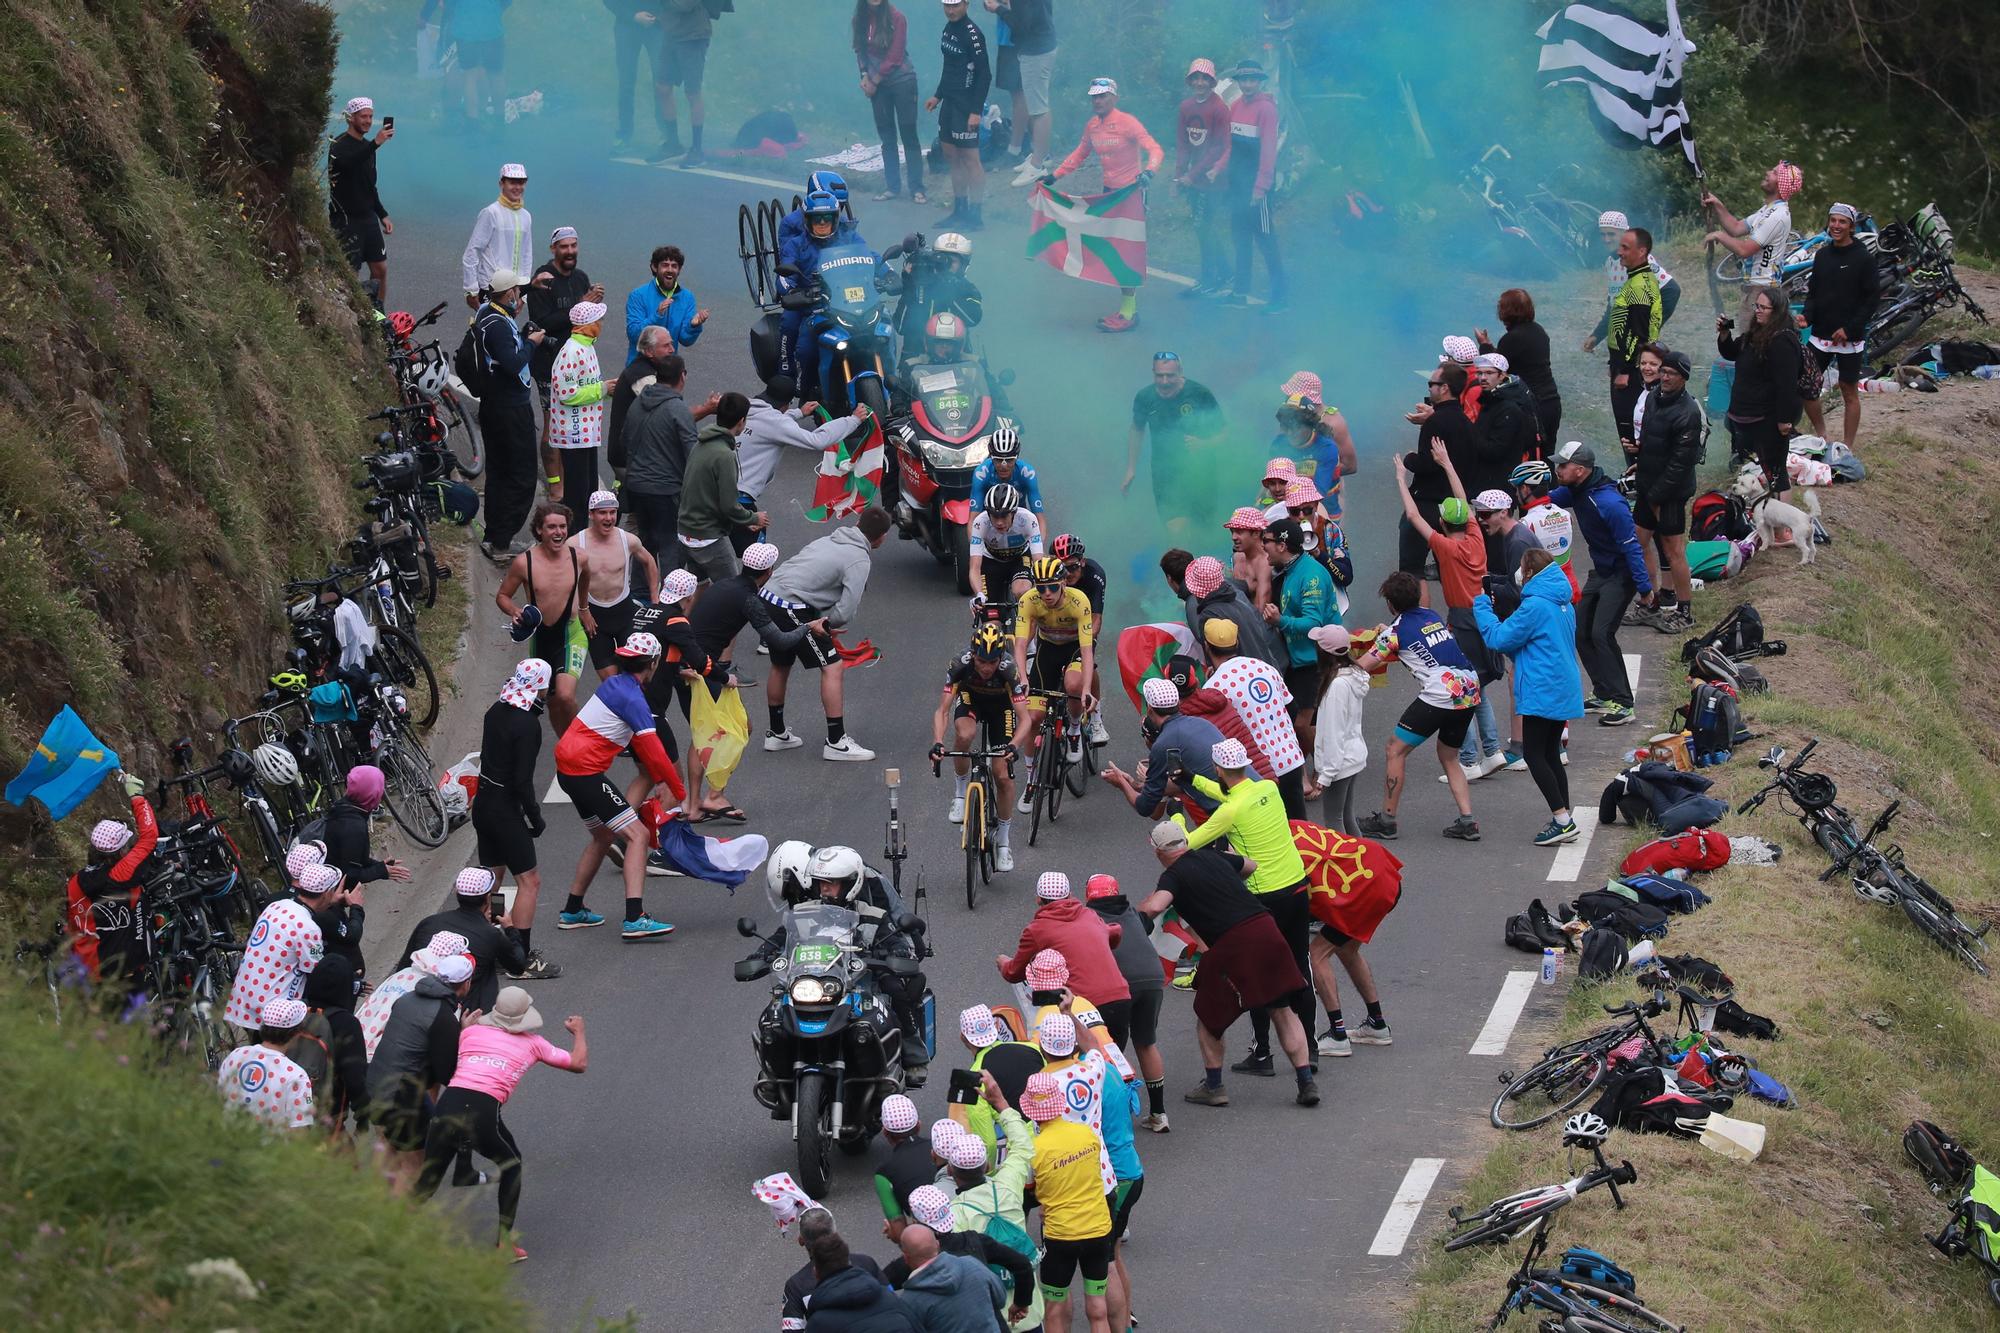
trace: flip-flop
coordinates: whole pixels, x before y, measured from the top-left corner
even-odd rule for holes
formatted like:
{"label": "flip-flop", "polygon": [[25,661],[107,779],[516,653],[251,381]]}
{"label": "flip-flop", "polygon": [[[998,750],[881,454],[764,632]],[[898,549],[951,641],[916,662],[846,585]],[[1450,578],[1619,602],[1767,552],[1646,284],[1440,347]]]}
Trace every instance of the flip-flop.
{"label": "flip-flop", "polygon": [[747,823],[748,815],[738,807],[730,806],[719,810],[704,810],[690,822],[696,824],[710,822]]}

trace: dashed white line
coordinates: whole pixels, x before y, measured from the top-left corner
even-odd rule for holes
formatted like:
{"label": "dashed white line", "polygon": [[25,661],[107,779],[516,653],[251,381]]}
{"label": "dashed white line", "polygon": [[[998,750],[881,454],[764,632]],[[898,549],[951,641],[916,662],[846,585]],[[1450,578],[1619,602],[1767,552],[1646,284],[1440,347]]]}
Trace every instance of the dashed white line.
{"label": "dashed white line", "polygon": [[543,804],[564,803],[573,803],[568,795],[561,787],[558,782],[552,779],[550,787],[543,798]]}
{"label": "dashed white line", "polygon": [[1629,686],[1635,698],[1639,687],[1643,658],[1641,654],[1627,653],[1623,655],[1623,662],[1627,673]]}
{"label": "dashed white line", "polygon": [[1402,1252],[1430,1191],[1445,1162],[1442,1158],[1418,1158],[1413,1160],[1400,1185],[1368,1250],[1370,1256],[1396,1256]]}
{"label": "dashed white line", "polygon": [[1562,846],[1558,849],[1546,879],[1552,882],[1568,882],[1576,880],[1582,872],[1591,840],[1598,823],[1597,812],[1593,809],[1579,806],[1572,809],[1572,817],[1580,832],[1576,841]]}
{"label": "dashed white line", "polygon": [[1519,970],[1509,972],[1486,1020],[1476,1037],[1468,1053],[1475,1056],[1504,1054],[1513,1030],[1538,979],[1538,972]]}

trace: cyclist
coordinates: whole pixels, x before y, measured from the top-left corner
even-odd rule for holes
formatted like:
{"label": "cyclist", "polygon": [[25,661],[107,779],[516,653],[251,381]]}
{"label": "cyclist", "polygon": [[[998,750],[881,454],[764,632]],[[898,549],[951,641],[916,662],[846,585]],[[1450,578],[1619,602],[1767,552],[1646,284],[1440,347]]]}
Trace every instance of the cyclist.
{"label": "cyclist", "polygon": [[[1090,603],[1092,611],[1092,637],[1095,642],[1103,639],[1103,616],[1107,587],[1107,576],[1102,566],[1095,560],[1087,558],[1083,541],[1072,534],[1060,534],[1050,544],[1050,555],[1062,562],[1065,585],[1083,590]],[[1101,710],[1094,707],[1090,715],[1090,744],[1102,747],[1109,739],[1102,721]],[[1095,672],[1088,683],[1092,697],[1102,700],[1101,683]]]}
{"label": "cyclist", "polygon": [[[1034,592],[1018,600],[1013,649],[1015,669],[1031,691],[1061,691],[1068,696],[1068,714],[1075,721],[1096,702],[1086,689],[1095,676],[1095,618],[1086,592],[1065,582],[1061,560],[1040,555],[1030,562],[1027,573]],[[1031,787],[1038,735],[1031,725],[1026,735]],[[1082,758],[1082,736],[1080,730],[1071,742],[1069,759],[1074,763]],[[1030,644],[1039,641],[1032,670],[1027,661]],[[1032,715],[1041,705],[1031,693],[1027,709]],[[1021,799],[1025,807],[1030,799],[1025,789]]]}
{"label": "cyclist", "polygon": [[990,487],[984,498],[984,507],[973,519],[970,535],[970,576],[975,592],[975,608],[986,603],[1005,603],[1017,600],[1014,585],[1023,578],[1027,560],[1045,555],[1041,525],[1034,513],[1021,511],[1022,492],[1013,484],[1003,483]]}
{"label": "cyclist", "polygon": [[[947,726],[952,732],[951,749],[966,751],[973,748],[983,724],[987,746],[1012,745],[1024,704],[1023,690],[1008,653],[1008,638],[998,626],[984,623],[974,631],[968,650],[958,656],[947,670],[945,685],[933,721],[934,743],[930,753],[934,761],[943,758]],[[1013,859],[1009,843],[1010,821],[1015,785],[1007,763],[993,765],[999,815],[993,831],[996,870],[1012,871]],[[963,823],[967,798],[969,759],[954,758],[955,790],[948,817],[951,824]]]}
{"label": "cyclist", "polygon": [[1009,422],[1004,421],[993,431],[989,444],[989,457],[976,468],[971,481],[970,506],[974,513],[983,511],[985,498],[989,489],[1001,483],[1012,485],[1021,492],[1023,505],[1031,514],[1040,515],[1044,509],[1036,469],[1020,457],[1019,431]]}
{"label": "cyclist", "polygon": [[153,807],[144,796],[144,784],[138,777],[120,772],[120,780],[131,805],[136,829],[117,820],[102,820],[93,827],[90,835],[91,855],[85,867],[70,878],[66,893],[66,924],[73,937],[72,952],[94,979],[123,976],[131,986],[138,984],[145,953],[140,937],[137,908],[142,886],[140,871],[158,840],[158,825]]}

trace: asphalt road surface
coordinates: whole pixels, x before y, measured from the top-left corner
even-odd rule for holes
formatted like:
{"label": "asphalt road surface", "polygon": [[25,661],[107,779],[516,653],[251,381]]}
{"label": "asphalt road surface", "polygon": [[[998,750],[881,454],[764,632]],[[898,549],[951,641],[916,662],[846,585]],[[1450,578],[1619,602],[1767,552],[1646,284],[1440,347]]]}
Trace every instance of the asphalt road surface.
{"label": "asphalt road surface", "polygon": [[[1430,754],[1413,757],[1397,852],[1408,863],[1402,900],[1368,949],[1396,1043],[1323,1063],[1319,1108],[1296,1108],[1290,1080],[1231,1076],[1228,1109],[1184,1105],[1200,1069],[1187,997],[1171,990],[1163,1023],[1172,1133],[1138,1136],[1148,1182],[1127,1253],[1146,1328],[1383,1328],[1414,1258],[1485,1141],[1484,1112],[1501,1068],[1520,1066],[1530,1039],[1509,1035],[1524,998],[1526,1033],[1554,994],[1507,980],[1536,962],[1501,945],[1502,919],[1535,896],[1563,896],[1601,857],[1532,847],[1546,814],[1527,775],[1503,773],[1472,788],[1485,841],[1466,845],[1437,836],[1453,813]],[[679,927],[663,942],[621,942],[618,874],[607,867],[590,890],[606,928],[557,933],[553,920],[585,839],[572,807],[553,803],[539,853],[546,880],[535,941],[567,974],[533,989],[556,1039],[563,1014],[587,1015],[594,1056],[586,1077],[534,1071],[506,1112],[526,1158],[521,1289],[553,1326],[635,1310],[645,1328],[770,1329],[799,1249],[778,1238],[750,1183],[794,1163],[788,1130],[753,1102],[751,1032],[769,983],[735,984],[730,965],[747,952],[736,917],[770,918],[759,881],[736,892],[681,878],[648,880],[648,909]],[[1351,314],[1326,316],[1342,275],[1306,272],[1300,285],[1329,293],[1276,320],[1174,300],[1169,280],[1148,287],[1137,339],[1097,333],[1106,293],[1019,259],[1025,215],[988,223],[973,270],[989,297],[981,338],[995,366],[1022,367],[1013,397],[1055,521],[1105,551],[1156,552],[1159,520],[1142,484],[1121,497],[1125,421],[1152,351],[1170,348],[1244,416],[1245,490],[1253,488],[1279,383],[1293,368],[1316,367],[1350,419],[1364,462],[1345,494],[1358,575],[1350,625],[1382,617],[1373,588],[1393,564],[1394,492],[1388,457],[1414,437],[1402,418],[1439,336],[1383,319],[1364,339]],[[1139,820],[1112,789],[1098,784],[1031,848],[1016,834],[1017,868],[965,909],[948,782],[932,780],[925,754],[941,671],[963,644],[964,604],[929,557],[894,538],[879,552],[857,627],[883,649],[881,663],[849,674],[847,726],[879,759],[866,765],[820,759],[821,712],[811,680],[792,688],[788,721],[807,747],[773,755],[753,746],[729,791],[766,838],[849,843],[879,861],[886,804],[883,769],[900,767],[911,850],[906,879],[922,872],[936,957],[927,965],[945,1047],[917,1104],[926,1122],[943,1114],[959,1008],[1006,998],[992,958],[1013,949],[1040,871],[1111,872],[1138,894],[1158,875]],[[691,397],[730,387],[754,391],[743,335],[753,315],[735,261],[737,204],[777,192],[739,179],[610,162],[552,136],[475,149],[449,170],[405,171],[385,152],[382,189],[397,221],[392,277],[395,305],[420,311],[458,290],[458,249],[503,157],[528,161],[537,233],[567,222],[583,231],[582,265],[609,288],[613,325],[652,245],[670,239],[689,252],[686,280],[714,315],[689,357]],[[441,766],[476,746],[479,718],[517,655],[491,602],[498,572],[477,560],[461,688],[433,747]],[[429,859],[407,904],[377,896],[369,931],[379,969],[472,853],[469,829]],[[838,1157],[831,1206],[854,1247],[888,1258],[867,1163]],[[1642,733],[1577,726],[1570,772],[1577,802],[1589,811],[1618,754]],[[765,498],[787,555],[823,532],[803,520],[810,460],[795,453]],[[1381,748],[1410,688],[1401,670],[1369,700],[1370,764],[1360,808],[1379,804]],[[1107,629],[1158,616],[1159,576],[1117,563]],[[935,211],[864,204],[863,225],[878,248],[915,227],[934,232]],[[1129,770],[1139,756],[1136,715],[1113,688],[1110,756]],[[1430,287],[1440,329],[1471,322],[1489,297]],[[752,159],[734,171],[763,179],[804,174]],[[599,343],[610,375],[624,351],[621,327]],[[743,643],[737,658],[759,680],[769,667]],[[764,723],[761,687],[745,695],[754,728]],[[491,1202],[471,1200],[483,1235]],[[552,787],[551,741],[540,782]]]}

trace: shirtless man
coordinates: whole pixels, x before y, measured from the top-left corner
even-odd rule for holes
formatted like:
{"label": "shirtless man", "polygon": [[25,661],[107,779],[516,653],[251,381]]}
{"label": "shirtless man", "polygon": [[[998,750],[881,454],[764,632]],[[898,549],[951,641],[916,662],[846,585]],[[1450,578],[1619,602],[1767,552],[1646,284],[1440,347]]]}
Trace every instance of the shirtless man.
{"label": "shirtless man", "polygon": [[[534,509],[530,526],[537,543],[513,559],[494,600],[507,618],[516,642],[532,641],[530,655],[549,662],[555,670],[548,712],[554,734],[560,739],[577,713],[576,682],[586,655],[586,643],[596,626],[585,592],[577,552],[568,546],[570,513],[562,504],[545,500]],[[524,586],[528,595],[525,604],[514,599]]]}
{"label": "shirtless man", "polygon": [[[632,633],[634,612],[641,606],[656,603],[660,580],[656,561],[635,535],[618,527],[619,500],[614,492],[600,489],[590,493],[588,527],[568,541],[569,547],[582,558],[587,600],[594,624],[588,638],[588,655],[602,680],[613,674],[616,648]],[[635,569],[644,587],[635,587]]]}
{"label": "shirtless man", "polygon": [[1262,535],[1268,522],[1263,512],[1256,508],[1247,506],[1236,509],[1224,525],[1232,544],[1232,577],[1239,581],[1250,591],[1254,605],[1260,606],[1270,601],[1271,568]]}

